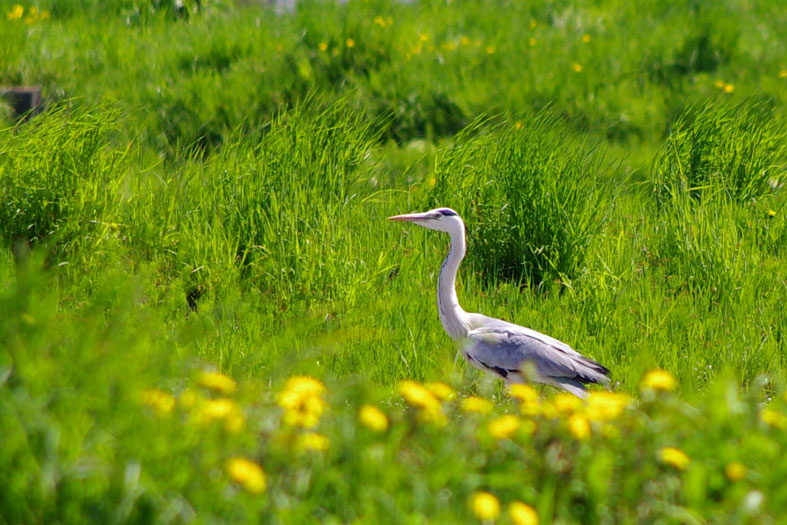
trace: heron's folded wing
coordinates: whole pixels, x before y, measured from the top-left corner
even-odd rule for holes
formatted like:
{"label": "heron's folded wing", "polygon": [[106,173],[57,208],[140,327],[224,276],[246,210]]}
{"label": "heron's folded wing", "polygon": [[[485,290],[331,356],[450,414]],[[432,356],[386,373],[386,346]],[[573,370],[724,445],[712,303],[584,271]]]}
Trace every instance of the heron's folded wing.
{"label": "heron's folded wing", "polygon": [[593,382],[605,382],[608,370],[591,360],[582,356],[564,343],[529,329],[501,321],[502,326],[490,326],[476,329],[468,333],[468,352],[472,357],[488,367],[512,371],[520,371],[524,363],[533,363],[540,375],[546,378],[575,378],[582,381]]}

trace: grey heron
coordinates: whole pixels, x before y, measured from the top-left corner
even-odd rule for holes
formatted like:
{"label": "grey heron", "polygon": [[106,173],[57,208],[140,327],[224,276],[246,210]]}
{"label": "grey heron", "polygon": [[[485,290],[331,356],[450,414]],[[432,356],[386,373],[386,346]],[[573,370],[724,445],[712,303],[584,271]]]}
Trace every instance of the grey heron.
{"label": "grey heron", "polygon": [[437,208],[426,212],[392,216],[388,220],[409,222],[434,230],[445,232],[450,235],[450,250],[442,264],[437,287],[437,301],[440,320],[445,330],[452,339],[460,343],[461,353],[468,363],[476,368],[496,375],[508,383],[523,383],[529,380],[560,387],[581,398],[585,398],[588,394],[585,383],[609,383],[609,370],[593,360],[583,356],[563,342],[531,329],[476,313],[467,313],[459,304],[455,287],[457,271],[466,253],[465,224],[455,210],[447,208]]}

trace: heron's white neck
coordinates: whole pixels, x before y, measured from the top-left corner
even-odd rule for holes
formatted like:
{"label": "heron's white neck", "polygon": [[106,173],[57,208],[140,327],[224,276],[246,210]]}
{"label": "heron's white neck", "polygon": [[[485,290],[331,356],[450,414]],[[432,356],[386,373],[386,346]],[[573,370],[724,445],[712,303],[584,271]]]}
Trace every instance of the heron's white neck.
{"label": "heron's white neck", "polygon": [[451,242],[449,252],[442,265],[438,281],[437,294],[438,310],[443,327],[452,339],[457,340],[466,337],[468,330],[466,319],[467,314],[459,304],[455,288],[455,284],[458,268],[466,252],[465,234],[463,230],[450,232]]}

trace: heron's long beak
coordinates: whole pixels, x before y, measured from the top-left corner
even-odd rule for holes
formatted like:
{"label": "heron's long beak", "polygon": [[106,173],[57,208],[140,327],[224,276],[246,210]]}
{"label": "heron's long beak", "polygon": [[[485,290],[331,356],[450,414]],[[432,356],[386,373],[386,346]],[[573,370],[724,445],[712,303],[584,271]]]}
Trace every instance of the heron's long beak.
{"label": "heron's long beak", "polygon": [[432,218],[428,212],[426,213],[420,213],[406,214],[389,217],[388,216],[388,220],[397,221],[405,221],[412,222],[422,220],[427,220]]}

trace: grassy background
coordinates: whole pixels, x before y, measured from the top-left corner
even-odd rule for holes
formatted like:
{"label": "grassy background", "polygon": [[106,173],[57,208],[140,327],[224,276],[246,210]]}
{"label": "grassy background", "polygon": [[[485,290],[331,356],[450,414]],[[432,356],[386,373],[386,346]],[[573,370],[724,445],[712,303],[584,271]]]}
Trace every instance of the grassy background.
{"label": "grassy background", "polygon": [[[25,4],[22,18],[11,17],[15,2],[0,1],[0,84],[41,84],[48,109],[25,124],[15,125],[6,110],[0,138],[0,352],[0,520],[10,523],[94,521],[466,521],[466,494],[484,486],[535,505],[544,521],[779,520],[787,496],[778,490],[784,439],[767,427],[752,427],[760,404],[784,390],[785,347],[787,122],[787,12],[768,1],[730,2],[463,3],[303,2],[292,14],[245,2],[57,1]],[[400,379],[447,379],[462,392],[493,396],[502,411],[512,410],[499,385],[464,367],[436,317],[434,290],[447,239],[436,233],[385,222],[386,216],[438,206],[455,207],[467,221],[470,253],[460,275],[459,296],[465,309],[504,318],[556,336],[613,369],[613,390],[635,394],[644,371],[659,366],[677,376],[685,402],[654,409],[661,415],[632,416],[635,448],[609,437],[578,445],[548,424],[518,452],[515,446],[491,447],[470,439],[481,422],[456,418],[457,432],[420,430],[393,401],[390,388]],[[239,380],[247,430],[231,435],[152,416],[139,404],[139,391],[156,387],[177,395],[194,385],[197,371],[214,367]],[[295,372],[324,378],[334,410],[322,429],[336,445],[326,456],[290,458],[276,439],[275,392]],[[271,479],[269,495],[254,497],[229,489],[220,462],[234,451],[258,458]],[[637,466],[654,464],[652,448],[670,440],[705,458],[691,480]],[[354,411],[363,400],[385,403],[397,424],[382,439],[354,431]],[[717,474],[720,464],[751,457],[749,488],[723,488]],[[568,466],[540,459],[566,445]],[[751,491],[765,492],[764,505],[751,506]]]}

